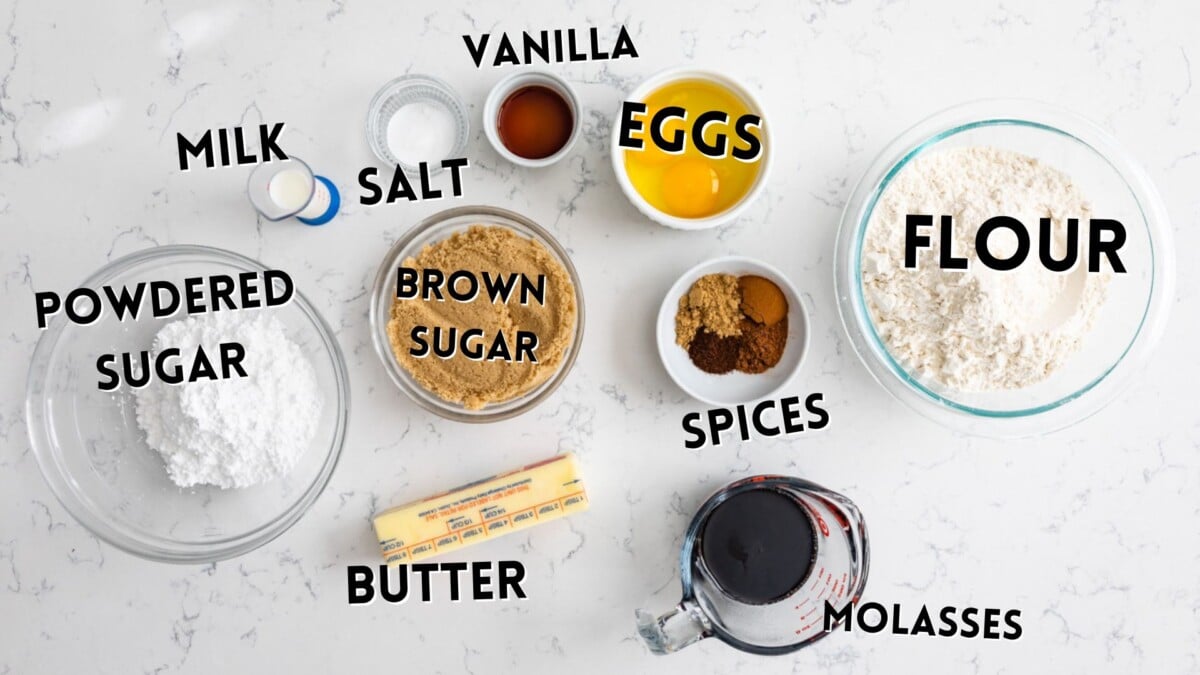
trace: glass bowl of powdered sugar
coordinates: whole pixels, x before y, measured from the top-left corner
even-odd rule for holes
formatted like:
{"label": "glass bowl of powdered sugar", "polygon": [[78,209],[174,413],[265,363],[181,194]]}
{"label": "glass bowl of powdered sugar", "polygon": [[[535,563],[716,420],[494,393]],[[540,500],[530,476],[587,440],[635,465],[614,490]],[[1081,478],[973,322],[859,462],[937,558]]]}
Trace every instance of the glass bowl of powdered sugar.
{"label": "glass bowl of powdered sugar", "polygon": [[1032,102],[991,100],[966,104],[938,113],[902,134],[872,164],[847,203],[837,241],[835,280],[841,316],[856,352],[875,378],[892,394],[922,413],[954,429],[980,435],[1015,437],[1050,432],[1083,420],[1111,401],[1143,366],[1163,332],[1174,282],[1174,254],[1165,207],[1143,169],[1101,128],[1060,109]]}
{"label": "glass bowl of powdered sugar", "polygon": [[[51,318],[36,348],[30,370],[26,401],[27,425],[34,453],[51,489],[70,513],[97,537],[121,549],[152,560],[180,563],[206,563],[245,554],[283,533],[303,515],[325,488],[340,455],[347,423],[348,389],[345,362],[331,330],[286,274],[229,251],[197,246],[162,246],[112,261],[78,286],[77,308],[87,314],[92,291],[103,306],[96,321],[77,321],[61,311]],[[111,298],[126,296],[123,321]]]}

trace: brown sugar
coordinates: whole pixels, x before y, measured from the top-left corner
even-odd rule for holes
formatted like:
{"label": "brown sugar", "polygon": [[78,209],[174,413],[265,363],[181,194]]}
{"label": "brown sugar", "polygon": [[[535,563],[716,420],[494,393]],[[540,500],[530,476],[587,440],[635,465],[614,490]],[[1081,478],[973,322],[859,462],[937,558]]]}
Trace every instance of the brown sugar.
{"label": "brown sugar", "polygon": [[687,350],[695,336],[703,329],[722,337],[737,336],[740,332],[740,323],[742,318],[741,301],[737,277],[727,274],[710,274],[699,278],[679,301],[676,317],[676,343]]}
{"label": "brown sugar", "polygon": [[[427,301],[420,299],[394,299],[386,331],[397,362],[421,387],[443,399],[473,410],[521,396],[542,384],[559,370],[572,344],[578,311],[573,283],[565,268],[541,243],[503,226],[476,224],[443,240],[426,245],[415,257],[406,258],[402,265],[413,268],[483,272],[526,275],[532,279],[544,274],[547,287],[545,303],[493,303],[481,292],[473,302]],[[459,331],[481,328],[487,336],[502,333],[512,336],[520,329],[534,333],[539,339],[536,363],[464,358],[419,358],[410,353],[412,329],[418,326],[456,327]]]}

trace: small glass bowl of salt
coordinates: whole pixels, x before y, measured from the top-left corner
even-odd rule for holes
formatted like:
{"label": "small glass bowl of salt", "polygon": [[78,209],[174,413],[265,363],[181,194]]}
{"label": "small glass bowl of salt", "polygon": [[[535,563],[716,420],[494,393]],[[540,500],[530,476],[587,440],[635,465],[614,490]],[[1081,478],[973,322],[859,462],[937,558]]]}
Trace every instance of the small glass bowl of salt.
{"label": "small glass bowl of salt", "polygon": [[441,160],[464,156],[469,133],[469,121],[466,106],[456,92],[446,83],[430,75],[404,75],[387,83],[374,97],[369,106],[366,124],[367,139],[372,150],[381,161],[389,165],[397,165],[410,176],[419,176],[421,162],[426,162],[429,175],[441,171]]}

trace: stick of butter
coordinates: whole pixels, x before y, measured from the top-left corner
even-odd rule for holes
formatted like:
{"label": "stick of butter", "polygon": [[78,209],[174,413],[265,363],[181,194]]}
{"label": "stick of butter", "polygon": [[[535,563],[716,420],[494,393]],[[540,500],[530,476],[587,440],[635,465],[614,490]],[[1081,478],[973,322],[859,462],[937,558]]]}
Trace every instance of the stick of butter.
{"label": "stick of butter", "polygon": [[374,516],[374,527],[386,563],[390,565],[415,561],[519,530],[535,524],[587,509],[588,500],[574,454],[567,453],[503,474],[471,483],[423,500],[387,510]]}

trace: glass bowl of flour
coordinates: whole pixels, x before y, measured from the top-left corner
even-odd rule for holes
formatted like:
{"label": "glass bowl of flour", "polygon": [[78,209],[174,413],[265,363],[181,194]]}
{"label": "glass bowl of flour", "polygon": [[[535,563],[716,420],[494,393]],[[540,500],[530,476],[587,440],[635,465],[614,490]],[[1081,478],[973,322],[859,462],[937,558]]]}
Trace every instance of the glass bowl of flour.
{"label": "glass bowl of flour", "polygon": [[841,317],[857,354],[884,388],[916,410],[953,429],[978,435],[1020,437],[1061,429],[1094,414],[1117,395],[1146,361],[1164,330],[1174,281],[1174,253],[1165,206],[1143,169],[1101,128],[1060,109],[1032,102],[990,100],[961,105],[939,113],[903,133],[879,155],[855,189],[843,213],[835,259],[835,281]]}
{"label": "glass bowl of flour", "polygon": [[[144,286],[138,317],[121,320],[106,299],[98,321],[83,325],[55,314],[35,349],[26,396],[27,428],[40,468],[57,498],[79,522],[103,541],[144,558],[173,563],[207,563],[247,553],[279,536],[300,518],[323,491],[339,459],[347,423],[348,387],[345,362],[330,328],[298,290],[254,260],[219,249],[195,246],[162,246],[113,261],[79,285],[105,297],[105,287],[117,294]],[[189,313],[186,301],[169,316],[170,286],[182,291],[194,277],[208,311]],[[215,301],[209,281],[222,275],[232,280],[232,292]],[[153,281],[163,299],[157,319],[152,312]],[[249,307],[270,295],[287,301],[272,307]],[[126,372],[122,355],[129,353],[133,367]],[[183,382],[167,382],[181,372]],[[160,354],[164,368],[155,368]]]}

